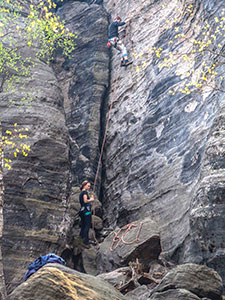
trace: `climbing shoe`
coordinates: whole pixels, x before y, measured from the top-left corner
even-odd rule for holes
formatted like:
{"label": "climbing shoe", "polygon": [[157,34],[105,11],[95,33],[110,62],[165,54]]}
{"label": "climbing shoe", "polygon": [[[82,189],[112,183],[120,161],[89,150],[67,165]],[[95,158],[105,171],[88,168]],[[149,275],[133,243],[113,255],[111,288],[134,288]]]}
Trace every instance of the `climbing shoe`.
{"label": "climbing shoe", "polygon": [[122,66],[126,66],[125,63],[124,59],[123,61],[122,59],[120,64],[121,68]]}
{"label": "climbing shoe", "polygon": [[133,63],[134,62],[126,60],[125,59],[124,64],[123,66],[127,66]]}

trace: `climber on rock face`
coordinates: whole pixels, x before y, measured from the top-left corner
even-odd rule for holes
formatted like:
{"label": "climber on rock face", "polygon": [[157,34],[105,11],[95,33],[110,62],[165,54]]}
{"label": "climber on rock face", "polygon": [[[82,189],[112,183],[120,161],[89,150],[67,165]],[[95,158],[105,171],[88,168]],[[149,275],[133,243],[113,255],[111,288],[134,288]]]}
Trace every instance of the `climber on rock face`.
{"label": "climber on rock face", "polygon": [[121,26],[125,25],[126,23],[121,21],[121,19],[118,15],[110,25],[109,24],[108,31],[108,42],[110,42],[113,47],[120,51],[121,55],[121,66],[127,66],[132,63],[132,61],[128,61],[127,50],[125,46],[119,38],[119,36],[118,27]]}
{"label": "climber on rock face", "polygon": [[94,200],[94,196],[89,197],[88,190],[90,189],[91,185],[89,181],[88,180],[84,180],[86,181],[83,181],[81,187],[80,186],[81,193],[80,191],[79,199],[81,207],[79,215],[80,215],[81,221],[81,227],[80,236],[87,247],[87,248],[90,247],[89,244],[89,229],[91,228],[92,220],[91,202],[95,201]]}

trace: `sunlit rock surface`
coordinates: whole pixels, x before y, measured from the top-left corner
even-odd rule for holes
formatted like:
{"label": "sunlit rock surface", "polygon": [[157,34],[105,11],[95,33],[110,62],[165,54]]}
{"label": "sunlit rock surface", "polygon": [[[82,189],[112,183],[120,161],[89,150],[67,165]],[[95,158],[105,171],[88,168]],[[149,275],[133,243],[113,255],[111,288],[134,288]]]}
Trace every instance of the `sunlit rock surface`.
{"label": "sunlit rock surface", "polygon": [[128,299],[119,292],[108,283],[102,279],[89,275],[80,273],[58,264],[48,264],[32,275],[29,279],[14,290],[12,294],[9,295],[8,300],[31,300],[35,299],[37,300],[50,299],[59,300],[63,299],[74,300],[124,300]]}

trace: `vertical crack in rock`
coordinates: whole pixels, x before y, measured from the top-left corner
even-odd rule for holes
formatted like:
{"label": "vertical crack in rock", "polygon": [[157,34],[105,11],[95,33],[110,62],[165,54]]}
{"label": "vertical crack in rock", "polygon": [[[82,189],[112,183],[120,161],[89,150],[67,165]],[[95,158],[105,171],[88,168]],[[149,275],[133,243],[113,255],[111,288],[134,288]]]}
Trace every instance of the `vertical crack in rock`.
{"label": "vertical crack in rock", "polygon": [[100,115],[101,107],[108,84],[108,57],[106,45],[102,41],[106,40],[107,25],[108,25],[105,11],[100,5],[88,5],[85,3],[77,3],[67,3],[57,12],[61,17],[66,20],[68,26],[72,31],[77,33],[76,48],[71,58],[64,61],[60,65],[60,60],[58,57],[58,67],[57,74],[62,87],[65,98],[65,107],[67,124],[71,139],[71,164],[73,176],[72,182],[73,186],[79,185],[82,180],[87,178],[93,182],[97,165],[97,160],[99,156],[99,147]]}

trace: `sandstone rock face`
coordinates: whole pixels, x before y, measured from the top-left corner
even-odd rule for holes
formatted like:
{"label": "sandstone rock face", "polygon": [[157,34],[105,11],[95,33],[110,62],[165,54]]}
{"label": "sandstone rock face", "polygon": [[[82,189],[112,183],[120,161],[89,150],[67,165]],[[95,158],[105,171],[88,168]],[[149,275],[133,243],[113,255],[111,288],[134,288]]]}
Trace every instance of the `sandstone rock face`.
{"label": "sandstone rock face", "polygon": [[48,299],[61,300],[63,299],[74,300],[122,300],[128,299],[120,293],[109,284],[103,280],[90,275],[83,274],[58,264],[48,264],[42,268],[28,279],[27,281],[15,289],[8,297],[9,300],[31,300],[35,299],[37,300]]}
{"label": "sandstone rock face", "polygon": [[185,264],[179,266],[168,272],[156,289],[150,299],[175,299],[176,297],[180,299],[201,299],[205,297],[209,299],[222,299],[221,295],[223,290],[221,277],[212,269],[205,266],[201,266],[194,264]]}
{"label": "sandstone rock face", "polygon": [[99,153],[99,137],[101,121],[101,113],[102,102],[104,99],[109,80],[108,75],[108,65],[109,61],[108,50],[105,42],[108,23],[105,10],[99,5],[89,5],[75,1],[67,3],[59,9],[58,14],[62,19],[66,20],[67,27],[73,32],[77,34],[76,47],[71,58],[66,60],[59,57],[56,60],[57,64],[55,70],[64,95],[64,103],[66,115],[66,121],[71,139],[71,166],[73,175],[72,184],[78,187],[82,181],[87,178],[93,182],[95,175]]}
{"label": "sandstone rock face", "polygon": [[[107,19],[105,11],[101,6],[88,3],[75,2],[66,3],[58,12],[61,17],[66,19],[68,25],[78,36],[76,49],[70,60],[66,60],[58,55],[52,69],[44,63],[38,63],[33,70],[33,77],[26,79],[26,90],[32,93],[33,99],[31,105],[20,108],[17,104],[22,96],[19,86],[16,94],[0,94],[1,120],[3,124],[3,130],[10,129],[16,121],[19,126],[29,128],[29,138],[27,142],[32,148],[27,158],[20,157],[13,163],[12,170],[4,173],[5,194],[3,251],[6,280],[9,291],[21,282],[28,265],[40,255],[50,252],[54,252],[60,255],[66,246],[66,240],[71,240],[70,230],[74,223],[75,217],[79,209],[77,186],[85,177],[94,181],[95,167],[97,163],[100,125],[100,110],[108,82],[108,50],[102,42],[106,35]],[[15,101],[16,105],[9,106],[9,99]],[[98,229],[102,227],[101,220],[98,218]],[[79,230],[77,226],[74,235],[79,235]],[[97,205],[97,214],[100,210],[100,205]]]}
{"label": "sandstone rock face", "polygon": [[[210,1],[169,1],[129,1],[124,0],[117,4],[112,0],[106,0],[103,5],[114,16],[119,13],[123,20],[132,19],[125,39],[133,64],[125,69],[121,69],[116,82],[119,60],[119,54],[113,49],[111,84],[109,96],[109,103],[113,102],[104,161],[105,171],[103,186],[103,205],[105,212],[105,224],[113,228],[147,216],[152,217],[159,225],[163,254],[172,258],[177,262],[204,262],[217,269],[224,278],[224,221],[224,166],[224,94],[203,90],[203,94],[195,93],[186,95],[179,92],[172,96],[168,91],[182,84],[182,77],[177,75],[176,71],[183,68],[185,62],[179,61],[171,68],[158,68],[163,59],[155,57],[151,51],[154,47],[165,49],[165,51],[176,51],[174,47],[168,44],[170,40],[177,45],[172,31],[176,27],[187,36],[195,37],[200,34],[194,32],[195,25],[203,28],[206,14],[209,24],[213,23],[216,16],[225,6],[220,0]],[[196,61],[196,68],[213,57],[206,53],[204,61],[200,55]],[[180,51],[186,53],[188,46],[187,40],[179,40]],[[190,3],[194,8],[191,15],[183,13]],[[174,23],[172,30],[168,28]],[[219,40],[224,44],[222,36]]]}
{"label": "sandstone rock face", "polygon": [[[56,74],[64,97],[64,103],[66,122],[70,137],[70,164],[72,175],[72,193],[70,194],[65,223],[65,229],[71,228],[68,232],[68,240],[79,235],[79,220],[77,214],[80,207],[79,200],[79,186],[84,179],[89,179],[93,184],[96,173],[96,169],[99,155],[99,149],[101,125],[102,119],[101,112],[107,89],[109,82],[109,72],[108,68],[109,60],[108,50],[105,44],[108,21],[106,12],[101,6],[96,4],[92,1],[76,1],[72,3],[68,1],[57,12],[60,17],[66,21],[66,26],[73,32],[77,34],[76,47],[70,59],[66,59],[58,54],[53,65]],[[95,212],[98,217],[102,216],[101,204],[97,199],[99,195],[96,195],[94,204]],[[96,229],[100,230],[102,226],[102,219],[96,218]],[[98,179],[95,193],[98,193],[100,187]]]}
{"label": "sandstone rock face", "polygon": [[190,220],[191,234],[185,244],[184,260],[188,261],[199,262],[203,261],[207,263],[207,265],[219,272],[220,275],[224,278],[225,274],[224,269],[224,237],[224,209],[223,205],[225,198],[225,179],[224,175],[225,159],[224,153],[225,145],[225,104],[223,103],[219,112],[218,112],[211,129],[205,148],[200,177],[193,199],[190,215]]}
{"label": "sandstone rock face", "polygon": [[[18,285],[23,278],[26,269],[29,263],[35,259],[41,254],[45,254],[49,252],[57,252],[57,243],[62,234],[61,225],[64,219],[69,188],[70,171],[69,164],[69,138],[68,131],[66,127],[63,105],[63,99],[61,91],[53,71],[45,63],[38,63],[33,70],[33,78],[27,78],[25,83],[26,91],[31,92],[33,96],[33,100],[30,106],[19,108],[17,102],[23,91],[18,87],[17,92],[12,95],[9,93],[4,93],[0,95],[1,118],[4,130],[13,128],[13,124],[17,122],[19,128],[25,127],[28,128],[28,140],[25,142],[31,146],[31,151],[27,157],[20,155],[12,164],[12,169],[4,173],[5,194],[4,213],[3,247],[4,267],[7,285],[11,291],[12,286]],[[17,103],[9,107],[9,100],[10,98]],[[16,143],[21,143],[19,137]]]}

